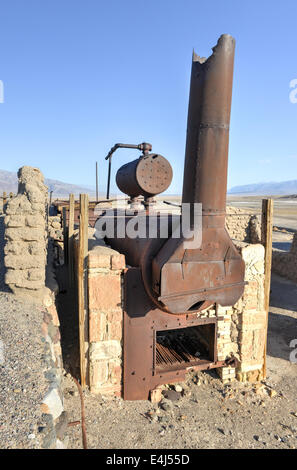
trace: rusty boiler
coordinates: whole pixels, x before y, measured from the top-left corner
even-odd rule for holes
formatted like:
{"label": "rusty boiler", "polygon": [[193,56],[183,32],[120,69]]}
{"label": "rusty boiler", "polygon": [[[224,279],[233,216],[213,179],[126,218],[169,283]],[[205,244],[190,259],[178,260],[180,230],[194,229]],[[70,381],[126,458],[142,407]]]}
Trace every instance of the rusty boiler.
{"label": "rusty boiler", "polygon": [[129,147],[141,149],[143,154],[140,158],[121,167],[118,171],[116,179],[119,189],[130,197],[131,209],[129,214],[117,210],[114,217],[116,226],[118,217],[127,224],[134,218],[133,207],[141,200],[144,207],[142,217],[148,226],[150,217],[156,217],[157,237],[146,236],[133,238],[108,237],[107,242],[111,247],[125,255],[128,267],[124,280],[125,291],[124,328],[124,376],[123,380],[124,400],[147,399],[151,390],[161,384],[182,380],[189,369],[207,369],[221,367],[227,363],[217,361],[216,338],[216,325],[218,318],[199,318],[199,312],[214,304],[225,306],[233,305],[241,297],[244,287],[244,263],[225,228],[229,132],[235,41],[230,35],[222,35],[209,58],[205,59],[193,54],[189,101],[182,199],[182,212],[186,202],[190,210],[190,225],[194,229],[194,203],[202,204],[202,241],[199,247],[190,248],[182,234],[179,238],[173,237],[174,219],[183,215],[169,216],[170,221],[168,234],[161,234],[164,215],[150,210],[154,203],[154,197],[169,188],[172,177],[171,164],[162,156],[150,153],[152,148],[149,143]]}

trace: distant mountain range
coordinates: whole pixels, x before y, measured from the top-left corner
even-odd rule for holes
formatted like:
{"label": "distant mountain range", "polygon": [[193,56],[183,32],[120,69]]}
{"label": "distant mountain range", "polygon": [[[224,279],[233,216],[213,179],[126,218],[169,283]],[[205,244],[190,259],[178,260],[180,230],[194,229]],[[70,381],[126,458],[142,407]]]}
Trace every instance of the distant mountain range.
{"label": "distant mountain range", "polygon": [[[47,186],[49,191],[53,191],[53,198],[58,198],[67,196],[71,193],[73,193],[77,196],[81,193],[87,193],[92,196],[96,195],[95,194],[95,190],[85,187],[68,183],[62,182],[58,180],[49,179],[45,179],[45,183]],[[0,190],[1,196],[3,191],[17,193],[18,182],[16,173],[3,170],[0,170]]]}
{"label": "distant mountain range", "polygon": [[297,194],[297,180],[289,180],[291,181],[278,182],[274,182],[251,184],[245,185],[232,187],[228,192],[228,194],[256,195],[286,195]]}
{"label": "distant mountain range", "polygon": [[[275,182],[251,184],[232,187],[228,192],[228,194],[257,195],[290,195],[297,194],[297,180],[289,180],[291,181],[279,182]],[[71,193],[73,193],[77,196],[81,193],[87,193],[91,196],[95,196],[95,190],[91,188],[86,187],[63,182],[56,180],[46,178],[45,181],[49,191],[53,191],[53,198],[59,198],[67,196]],[[16,173],[4,170],[0,170],[0,195],[3,191],[16,193],[18,184]],[[99,193],[100,197],[105,195]]]}

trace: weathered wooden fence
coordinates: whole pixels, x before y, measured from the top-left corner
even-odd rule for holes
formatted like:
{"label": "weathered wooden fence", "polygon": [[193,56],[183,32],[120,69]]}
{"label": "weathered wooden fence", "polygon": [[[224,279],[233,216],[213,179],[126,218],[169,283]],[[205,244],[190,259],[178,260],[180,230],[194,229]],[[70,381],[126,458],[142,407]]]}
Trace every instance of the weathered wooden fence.
{"label": "weathered wooden fence", "polygon": [[[3,194],[1,198],[2,200],[2,213],[5,213],[5,208],[8,198],[6,191],[3,191]],[[9,193],[9,198],[11,198],[15,196],[16,195],[12,192]]]}

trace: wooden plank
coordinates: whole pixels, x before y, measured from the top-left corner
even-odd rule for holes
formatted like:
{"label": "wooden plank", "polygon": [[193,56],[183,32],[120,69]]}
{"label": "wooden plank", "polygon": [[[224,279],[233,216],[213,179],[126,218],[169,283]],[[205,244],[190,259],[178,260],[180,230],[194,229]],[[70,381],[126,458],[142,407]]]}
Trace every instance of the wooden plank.
{"label": "wooden plank", "polygon": [[69,286],[72,287],[74,283],[74,254],[73,247],[74,225],[74,205],[75,201],[74,198],[74,194],[70,194],[69,197],[69,211],[68,232],[68,268]]}
{"label": "wooden plank", "polygon": [[64,257],[64,264],[68,265],[68,237],[67,218],[67,211],[66,207],[63,207],[62,214],[63,233],[63,239]]}
{"label": "wooden plank", "polygon": [[3,193],[3,214],[5,210],[5,207],[4,207],[7,202],[7,194],[4,190]]}
{"label": "wooden plank", "polygon": [[80,214],[79,237],[78,278],[78,302],[79,324],[79,333],[80,355],[80,365],[81,385],[84,389],[86,385],[86,369],[85,346],[85,341],[87,340],[86,327],[86,323],[87,300],[86,277],[88,245],[88,194],[80,194]]}
{"label": "wooden plank", "polygon": [[96,160],[96,203],[98,200],[98,163]]}
{"label": "wooden plank", "polygon": [[[69,200],[63,202],[55,200],[55,201],[52,202],[52,205],[56,207],[59,212],[62,212],[63,207],[69,207]],[[95,208],[97,204],[97,202],[95,201],[89,201],[89,208]],[[75,201],[75,209],[79,209],[80,208],[80,204],[79,201]],[[104,200],[103,200],[98,201],[103,203],[106,202],[106,203],[111,201]],[[126,199],[128,199],[127,197]]]}
{"label": "wooden plank", "polygon": [[271,279],[272,255],[272,241],[273,219],[273,199],[262,199],[262,243],[265,249],[264,272],[265,277],[264,280],[264,306],[266,313],[266,323],[265,336],[264,355],[263,368],[262,370],[263,374],[263,378],[266,378],[267,369],[266,365],[267,347],[268,322],[269,314],[270,293]]}

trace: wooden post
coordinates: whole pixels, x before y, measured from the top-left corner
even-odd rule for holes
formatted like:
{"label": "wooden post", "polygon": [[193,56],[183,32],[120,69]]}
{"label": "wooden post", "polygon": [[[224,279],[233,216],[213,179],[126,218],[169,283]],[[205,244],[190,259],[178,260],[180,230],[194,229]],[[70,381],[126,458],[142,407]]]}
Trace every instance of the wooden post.
{"label": "wooden post", "polygon": [[53,190],[50,191],[50,197],[49,204],[51,207],[52,202],[52,198]]}
{"label": "wooden post", "polygon": [[3,214],[5,210],[5,205],[7,202],[7,195],[5,191],[3,191]]}
{"label": "wooden post", "polygon": [[78,302],[79,324],[79,333],[80,355],[80,363],[81,385],[83,389],[86,385],[86,369],[85,346],[85,342],[87,339],[88,332],[87,327],[87,321],[85,313],[87,310],[87,300],[86,277],[87,264],[88,242],[88,194],[80,194],[80,212],[79,235],[79,245],[78,268]]}
{"label": "wooden post", "polygon": [[98,164],[96,161],[96,202],[98,202]]}
{"label": "wooden post", "polygon": [[62,216],[63,230],[63,238],[64,256],[64,264],[68,265],[68,239],[67,220],[67,211],[66,207],[63,207],[62,212],[63,218]]}
{"label": "wooden post", "polygon": [[75,202],[74,198],[74,194],[70,194],[69,197],[69,212],[68,233],[68,268],[69,282],[69,286],[72,287],[73,286],[74,276],[74,259],[73,244],[74,222],[74,206]]}
{"label": "wooden post", "polygon": [[266,377],[266,364],[267,346],[268,324],[269,311],[270,295],[271,275],[272,259],[272,241],[273,219],[273,199],[262,199],[262,243],[265,249],[264,274],[265,275],[264,282],[264,306],[266,313],[266,326],[265,335],[264,356],[263,367],[262,371],[264,380]]}

